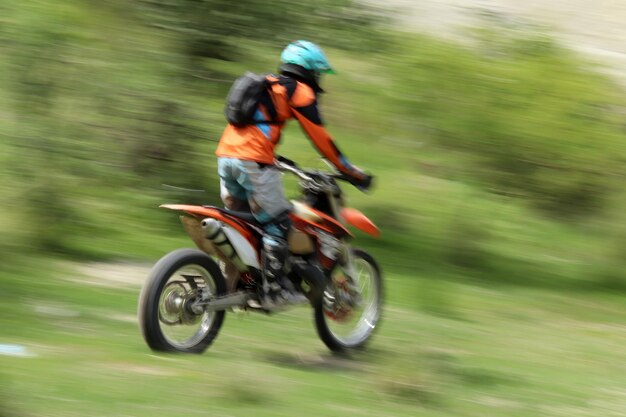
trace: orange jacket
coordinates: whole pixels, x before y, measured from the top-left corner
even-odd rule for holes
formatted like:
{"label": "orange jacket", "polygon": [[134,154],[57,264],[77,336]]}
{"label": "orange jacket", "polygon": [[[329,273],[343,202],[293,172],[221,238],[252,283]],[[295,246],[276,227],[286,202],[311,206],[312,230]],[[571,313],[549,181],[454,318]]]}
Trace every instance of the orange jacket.
{"label": "orange jacket", "polygon": [[[304,131],[311,140],[319,152],[333,164],[341,172],[357,179],[363,179],[364,175],[361,171],[351,165],[336,146],[324,127],[319,112],[317,102],[317,96],[313,89],[307,85],[288,76],[282,75],[278,77],[269,76],[268,80],[276,82],[271,86],[271,103],[269,94],[261,102],[255,118],[260,121],[253,125],[238,127],[230,124],[225,128],[216,151],[216,155],[222,157],[230,157],[267,164],[273,164],[274,158],[274,150],[280,141],[282,129],[286,121],[292,118],[297,119]],[[268,109],[272,104],[275,108],[277,116],[275,122],[267,123],[270,119]]]}

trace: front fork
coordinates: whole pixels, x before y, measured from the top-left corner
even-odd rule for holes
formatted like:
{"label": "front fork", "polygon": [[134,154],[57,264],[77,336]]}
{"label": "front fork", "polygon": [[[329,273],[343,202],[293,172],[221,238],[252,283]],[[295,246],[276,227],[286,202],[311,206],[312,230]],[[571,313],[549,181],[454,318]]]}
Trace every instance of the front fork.
{"label": "front fork", "polygon": [[340,267],[343,273],[341,277],[334,278],[331,276],[332,283],[335,301],[351,307],[358,306],[361,302],[361,297],[358,285],[358,274],[355,267],[355,258],[353,250],[350,244],[343,242],[339,256],[338,266]]}
{"label": "front fork", "polygon": [[351,245],[347,243],[343,243],[339,256],[339,263],[343,269],[344,272],[351,281],[355,281],[356,273],[354,265],[354,256],[353,251]]}

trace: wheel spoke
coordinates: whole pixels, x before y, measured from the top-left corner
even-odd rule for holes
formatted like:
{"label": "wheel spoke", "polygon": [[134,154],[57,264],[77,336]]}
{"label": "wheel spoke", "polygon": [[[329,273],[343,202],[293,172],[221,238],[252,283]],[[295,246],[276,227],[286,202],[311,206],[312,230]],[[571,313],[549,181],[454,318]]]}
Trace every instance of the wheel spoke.
{"label": "wheel spoke", "polygon": [[190,286],[194,290],[198,288],[198,286],[196,282],[196,279],[202,279],[202,277],[197,275],[180,274],[185,278],[186,281]]}
{"label": "wheel spoke", "polygon": [[205,337],[211,326],[215,313],[207,312],[200,314],[194,314],[189,307],[190,303],[197,297],[205,287],[209,293],[215,293],[215,284],[209,272],[199,265],[186,265],[171,276],[165,288],[172,285],[178,287],[168,293],[165,289],[159,302],[159,311],[165,311],[165,320],[160,320],[161,331],[166,339],[171,345],[181,349],[193,347]]}

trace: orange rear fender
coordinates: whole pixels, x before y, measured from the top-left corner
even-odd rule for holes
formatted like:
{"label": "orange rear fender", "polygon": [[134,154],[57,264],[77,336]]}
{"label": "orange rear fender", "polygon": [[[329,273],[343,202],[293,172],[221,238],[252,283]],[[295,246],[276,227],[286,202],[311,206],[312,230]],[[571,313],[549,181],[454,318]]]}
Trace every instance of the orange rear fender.
{"label": "orange rear fender", "polygon": [[207,217],[214,218],[225,223],[233,228],[243,236],[255,247],[257,247],[257,241],[253,234],[239,221],[214,208],[201,206],[176,204],[165,204],[158,207],[185,212],[195,217],[202,219]]}

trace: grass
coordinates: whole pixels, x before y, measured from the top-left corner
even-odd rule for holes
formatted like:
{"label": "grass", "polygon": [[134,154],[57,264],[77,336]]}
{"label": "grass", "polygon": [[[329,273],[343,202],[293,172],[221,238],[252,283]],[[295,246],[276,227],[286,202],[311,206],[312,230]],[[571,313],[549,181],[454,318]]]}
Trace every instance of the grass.
{"label": "grass", "polygon": [[[316,337],[309,309],[302,308],[270,317],[253,314],[241,317],[229,313],[216,343],[204,354],[191,356],[152,354],[144,344],[135,321],[135,307],[139,289],[134,278],[129,285],[115,288],[67,282],[68,277],[77,277],[72,265],[52,263],[56,272],[41,282],[31,283],[27,292],[10,293],[25,276],[9,276],[3,280],[3,298],[0,311],[4,318],[0,344],[24,345],[31,357],[0,356],[6,416],[134,416],[205,415],[244,416],[327,415],[331,414],[403,416],[620,415],[626,406],[623,345],[626,341],[624,301],[610,294],[576,294],[524,288],[500,288],[442,281],[433,289],[433,277],[388,274],[386,281],[389,295],[383,323],[366,351],[347,357],[333,357]],[[425,295],[408,304],[396,301],[408,287],[424,289]],[[432,308],[431,296],[439,297],[438,310]]]}

